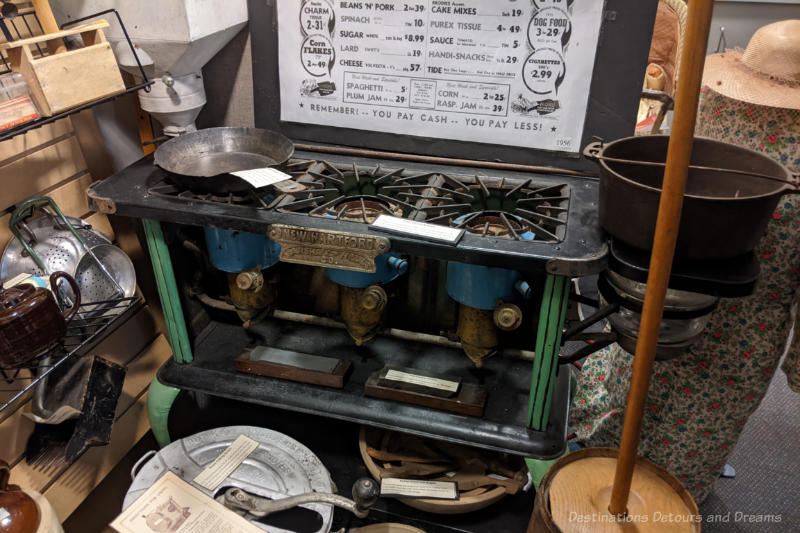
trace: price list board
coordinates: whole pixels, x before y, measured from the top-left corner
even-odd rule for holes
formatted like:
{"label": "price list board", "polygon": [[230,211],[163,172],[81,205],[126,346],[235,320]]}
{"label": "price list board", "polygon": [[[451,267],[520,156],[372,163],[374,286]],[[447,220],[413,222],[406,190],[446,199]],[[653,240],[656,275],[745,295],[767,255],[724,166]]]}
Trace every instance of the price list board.
{"label": "price list board", "polygon": [[583,130],[603,9],[603,1],[543,0],[419,0],[391,1],[277,0],[281,117],[282,121],[463,141],[505,145],[577,153]]}

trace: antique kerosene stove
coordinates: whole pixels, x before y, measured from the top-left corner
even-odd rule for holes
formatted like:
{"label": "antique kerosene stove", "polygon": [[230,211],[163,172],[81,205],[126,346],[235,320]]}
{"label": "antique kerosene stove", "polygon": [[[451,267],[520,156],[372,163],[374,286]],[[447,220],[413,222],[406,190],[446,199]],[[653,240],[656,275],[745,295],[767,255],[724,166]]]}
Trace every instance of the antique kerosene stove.
{"label": "antique kerosene stove", "polygon": [[[287,179],[240,193],[216,194],[180,187],[148,157],[90,188],[91,206],[100,211],[143,219],[174,355],[153,381],[149,394],[151,424],[161,444],[169,441],[165,416],[180,388],[538,458],[555,458],[564,451],[570,380],[560,353],[565,339],[593,338],[580,331],[611,312],[602,310],[581,323],[564,327],[572,279],[605,271],[610,249],[597,220],[598,181],[578,151],[594,135],[617,139],[632,131],[656,4],[656,0],[629,5],[618,0],[603,3],[437,2],[266,2],[250,1],[251,27],[267,28],[252,34],[256,126],[281,132],[296,142],[293,158],[279,168]],[[578,356],[610,342],[607,338],[572,355]]]}

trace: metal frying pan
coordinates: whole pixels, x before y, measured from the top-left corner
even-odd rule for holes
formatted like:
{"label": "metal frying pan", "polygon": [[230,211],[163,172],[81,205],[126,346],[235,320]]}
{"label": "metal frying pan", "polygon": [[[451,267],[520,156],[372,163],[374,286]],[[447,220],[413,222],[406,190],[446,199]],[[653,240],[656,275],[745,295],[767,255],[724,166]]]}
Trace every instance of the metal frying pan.
{"label": "metal frying pan", "polygon": [[155,164],[170,173],[169,179],[178,186],[197,192],[220,194],[241,192],[254,188],[249,183],[228,173],[237,171],[276,166],[286,162],[294,152],[294,147],[291,141],[280,133],[256,128],[220,127],[200,130],[176,137],[159,146],[155,153]]}

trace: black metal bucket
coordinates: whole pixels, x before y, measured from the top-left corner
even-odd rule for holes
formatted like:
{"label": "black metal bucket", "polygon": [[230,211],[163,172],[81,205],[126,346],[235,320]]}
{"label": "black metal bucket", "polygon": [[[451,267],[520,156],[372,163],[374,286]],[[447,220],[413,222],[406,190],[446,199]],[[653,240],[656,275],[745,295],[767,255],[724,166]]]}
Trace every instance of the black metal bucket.
{"label": "black metal bucket", "polygon": [[[693,259],[730,258],[752,251],[763,234],[781,195],[799,190],[790,183],[792,176],[787,169],[764,154],[745,148],[705,138],[695,138],[691,162],[695,166],[722,168],[768,175],[784,182],[740,174],[694,169],[689,170],[675,257]],[[606,144],[593,143],[584,150],[585,157],[595,159],[601,170],[599,206],[600,223],[609,234],[630,245],[645,250],[651,250],[658,209],[664,168],[660,167],[610,161],[605,158],[664,163],[666,159],[669,136],[626,137]]]}

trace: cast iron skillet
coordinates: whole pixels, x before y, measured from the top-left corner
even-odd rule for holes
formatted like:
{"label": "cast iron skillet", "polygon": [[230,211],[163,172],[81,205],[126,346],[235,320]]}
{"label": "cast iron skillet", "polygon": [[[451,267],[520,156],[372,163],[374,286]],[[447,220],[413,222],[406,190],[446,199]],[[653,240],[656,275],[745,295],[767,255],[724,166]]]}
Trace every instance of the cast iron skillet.
{"label": "cast iron skillet", "polygon": [[292,142],[282,134],[262,129],[235,127],[219,127],[200,130],[175,137],[158,147],[154,155],[155,164],[169,173],[169,179],[178,186],[195,192],[221,194],[242,192],[254,188],[249,183],[228,173],[243,170],[275,166],[285,163],[292,156],[294,149]]}

